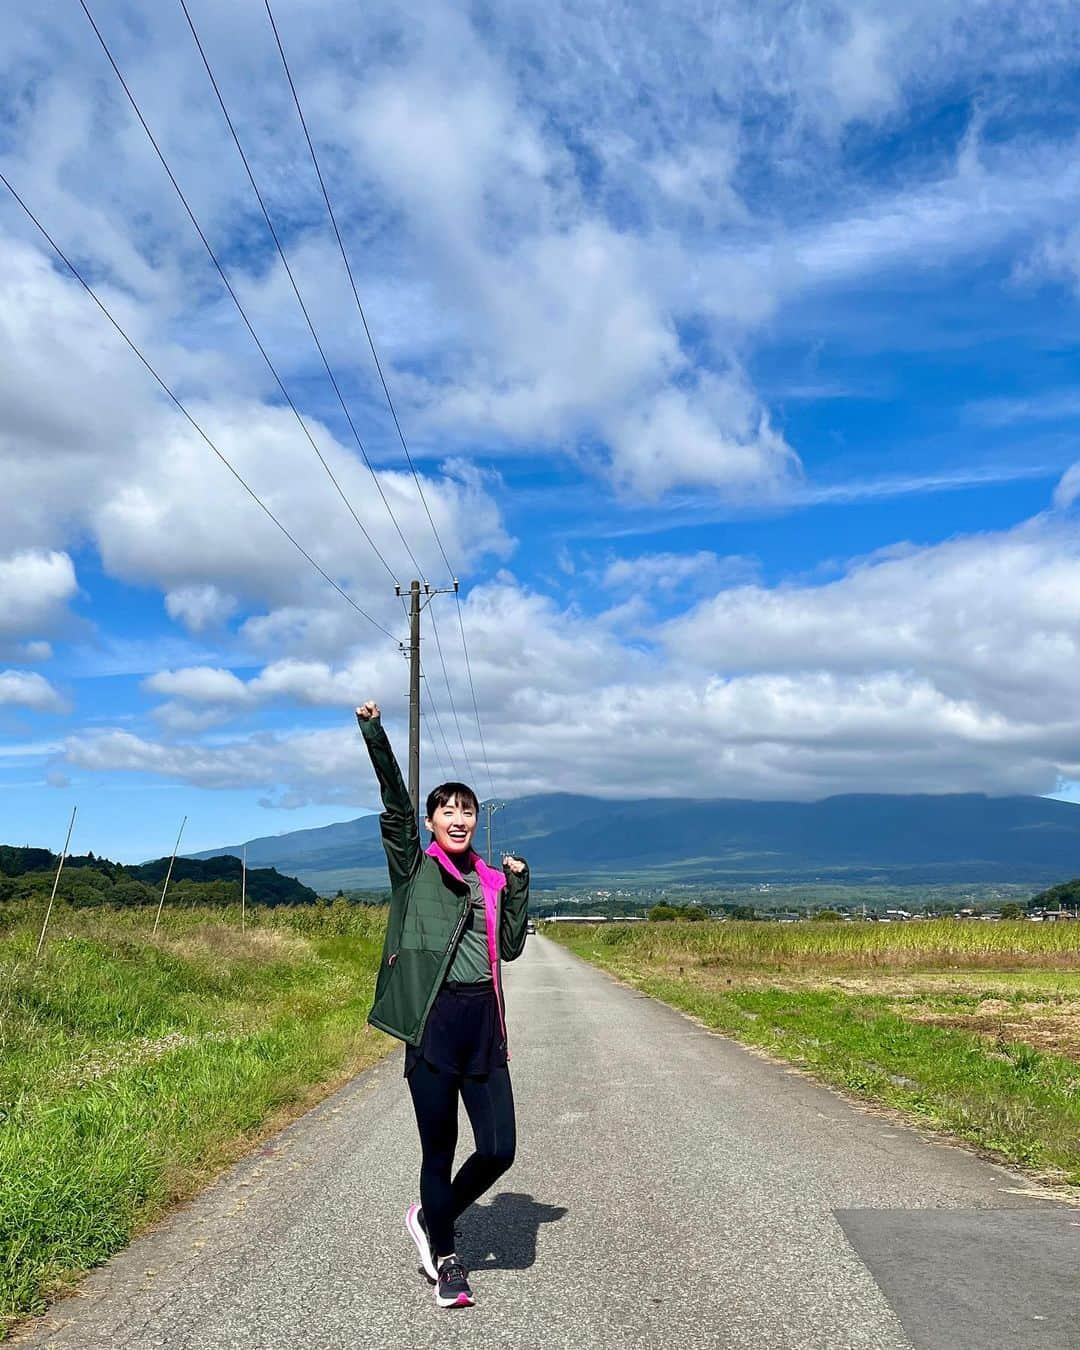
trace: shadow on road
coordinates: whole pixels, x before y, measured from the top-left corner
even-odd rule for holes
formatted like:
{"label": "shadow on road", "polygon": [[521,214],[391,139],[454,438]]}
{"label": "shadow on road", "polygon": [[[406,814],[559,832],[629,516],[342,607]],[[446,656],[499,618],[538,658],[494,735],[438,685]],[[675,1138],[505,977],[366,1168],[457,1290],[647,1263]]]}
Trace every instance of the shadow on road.
{"label": "shadow on road", "polygon": [[566,1207],[539,1203],[528,1194],[513,1192],[498,1193],[488,1205],[476,1204],[457,1220],[461,1234],[460,1250],[468,1267],[475,1271],[499,1269],[518,1270],[529,1268],[535,1263],[537,1242],[540,1225],[557,1221],[569,1213]]}

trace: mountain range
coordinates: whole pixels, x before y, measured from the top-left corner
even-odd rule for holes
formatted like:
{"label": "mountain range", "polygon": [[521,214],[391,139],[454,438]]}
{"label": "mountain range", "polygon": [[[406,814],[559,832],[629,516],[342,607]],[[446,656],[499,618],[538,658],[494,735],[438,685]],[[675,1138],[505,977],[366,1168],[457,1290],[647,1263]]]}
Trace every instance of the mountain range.
{"label": "mountain range", "polygon": [[[1049,883],[1080,874],[1080,805],[1034,796],[848,794],[811,802],[687,799],[608,800],[569,794],[544,794],[512,800],[494,815],[494,852],[514,851],[529,859],[536,887],[604,882],[623,886],[672,883],[803,882],[934,884],[977,882]],[[377,815],[371,814],[347,822],[246,841],[249,866],[273,866],[324,893],[337,887],[386,887],[386,877]],[[192,854],[199,859],[242,852],[243,843]],[[483,824],[475,841],[480,848],[487,842]]]}

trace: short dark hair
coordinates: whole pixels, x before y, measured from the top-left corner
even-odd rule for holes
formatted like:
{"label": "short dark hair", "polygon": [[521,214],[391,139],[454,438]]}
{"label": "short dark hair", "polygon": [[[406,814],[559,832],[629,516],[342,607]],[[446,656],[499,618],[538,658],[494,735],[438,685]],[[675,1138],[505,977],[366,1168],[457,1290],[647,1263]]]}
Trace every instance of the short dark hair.
{"label": "short dark hair", "polygon": [[426,817],[431,818],[436,810],[457,798],[460,803],[467,806],[471,805],[474,811],[479,815],[479,802],[474,790],[462,782],[450,781],[439,785],[430,792],[426,801]]}

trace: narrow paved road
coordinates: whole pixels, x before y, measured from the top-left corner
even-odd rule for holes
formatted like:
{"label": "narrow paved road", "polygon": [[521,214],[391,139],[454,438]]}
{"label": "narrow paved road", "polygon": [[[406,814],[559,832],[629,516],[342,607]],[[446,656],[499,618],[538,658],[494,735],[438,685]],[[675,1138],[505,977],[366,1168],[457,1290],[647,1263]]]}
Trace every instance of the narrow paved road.
{"label": "narrow paved road", "polygon": [[[80,1291],[18,1339],[26,1345],[173,1350],[353,1350],[357,1347],[528,1347],[783,1350],[1075,1350],[1080,1319],[1080,1209],[1046,1199],[1014,1174],[864,1110],[615,983],[543,938],[530,938],[526,955],[507,971],[512,1064],[519,1119],[519,1159],[503,1188],[462,1217],[459,1249],[472,1269],[477,1307],[451,1313],[436,1309],[400,1219],[415,1194],[419,1153],[399,1052],[350,1084],[86,1281]],[[459,1159],[471,1143],[464,1121]]]}

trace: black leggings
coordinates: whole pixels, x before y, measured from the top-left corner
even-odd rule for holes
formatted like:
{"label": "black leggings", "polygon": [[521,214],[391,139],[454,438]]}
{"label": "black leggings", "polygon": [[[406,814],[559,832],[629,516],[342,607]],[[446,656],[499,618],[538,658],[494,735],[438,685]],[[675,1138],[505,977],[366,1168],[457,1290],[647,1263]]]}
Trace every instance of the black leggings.
{"label": "black leggings", "polygon": [[[454,1252],[454,1221],[513,1164],[516,1144],[516,1125],[510,1077],[506,1065],[494,1068],[485,1080],[465,1077],[443,1070],[437,1070],[421,1059],[407,1076],[421,1141],[420,1203],[437,1258]],[[474,1132],[475,1150],[450,1181],[458,1133],[458,1105],[459,1093]]]}

